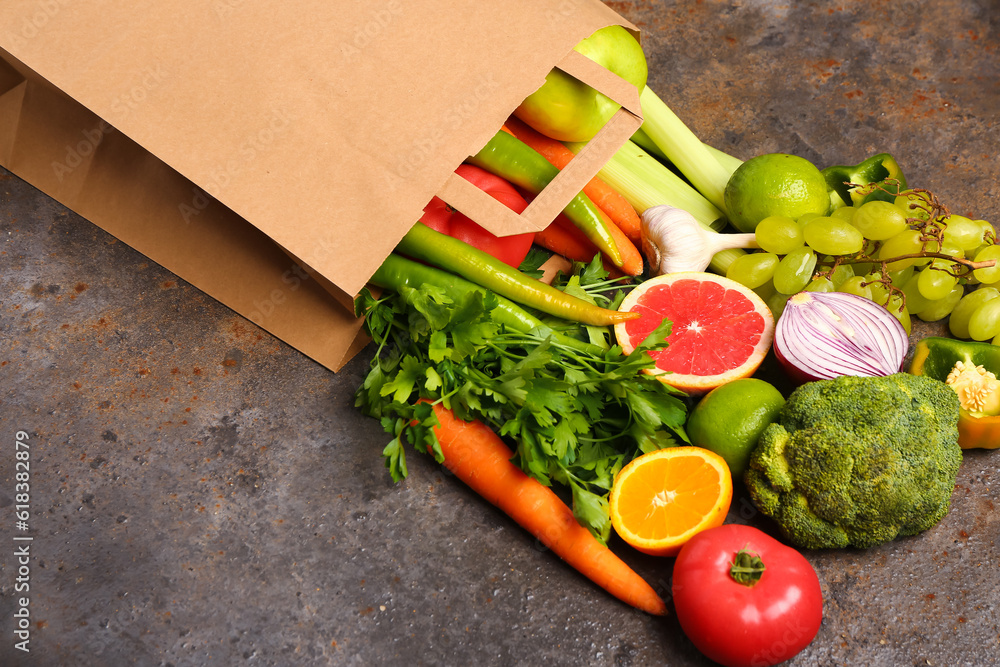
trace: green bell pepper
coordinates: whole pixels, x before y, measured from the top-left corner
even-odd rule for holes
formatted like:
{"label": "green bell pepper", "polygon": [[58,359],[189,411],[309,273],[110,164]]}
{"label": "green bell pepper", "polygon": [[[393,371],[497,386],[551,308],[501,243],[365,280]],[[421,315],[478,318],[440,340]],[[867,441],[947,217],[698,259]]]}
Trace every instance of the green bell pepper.
{"label": "green bell pepper", "polygon": [[[996,401],[996,394],[1000,392],[1000,384],[995,377],[1000,371],[1000,346],[974,341],[964,341],[941,337],[927,337],[916,343],[912,359],[907,370],[913,375],[924,375],[946,382],[956,390],[962,404],[958,425],[960,447],[964,449],[979,448],[993,449],[1000,448],[1000,416],[996,415],[988,404]],[[981,412],[976,408],[986,408],[987,412]],[[955,368],[960,361],[964,367]]]}
{"label": "green bell pepper", "polygon": [[821,171],[826,180],[834,209],[843,206],[858,206],[870,200],[879,200],[892,201],[896,194],[906,189],[907,185],[902,170],[894,158],[889,153],[879,153],[854,166],[839,165],[827,167]]}

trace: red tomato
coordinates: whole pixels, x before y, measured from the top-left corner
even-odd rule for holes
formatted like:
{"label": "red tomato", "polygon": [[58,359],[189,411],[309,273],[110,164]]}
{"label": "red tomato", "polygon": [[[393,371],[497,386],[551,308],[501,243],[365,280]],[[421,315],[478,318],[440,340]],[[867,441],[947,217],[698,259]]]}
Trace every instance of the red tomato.
{"label": "red tomato", "polygon": [[[816,636],[822,620],[822,593],[816,572],[802,554],[755,528],[742,525],[728,524],[699,533],[682,548],[674,563],[672,590],[678,620],[685,633],[698,649],[709,658],[728,667],[764,667],[788,660],[805,648]],[[759,556],[766,569],[753,585],[738,583],[730,572],[740,550]]]}
{"label": "red tomato", "polygon": [[[435,196],[426,207],[420,221],[435,230],[461,240],[488,253],[513,267],[518,267],[527,254],[534,240],[534,233],[528,233],[499,237],[493,234]],[[527,202],[513,186],[504,179],[494,175],[476,166],[464,164],[455,169],[458,174],[519,214],[527,207]]]}

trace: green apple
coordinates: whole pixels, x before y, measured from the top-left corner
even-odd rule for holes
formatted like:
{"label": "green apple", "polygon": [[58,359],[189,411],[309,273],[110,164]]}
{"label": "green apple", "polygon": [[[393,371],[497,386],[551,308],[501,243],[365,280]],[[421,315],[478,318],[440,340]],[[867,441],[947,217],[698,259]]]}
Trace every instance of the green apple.
{"label": "green apple", "polygon": [[[618,109],[619,105],[586,84],[558,69],[549,71],[544,84],[524,100],[513,114],[538,131],[559,141],[588,142]],[[640,45],[630,32],[620,25],[611,25],[597,31],[576,45],[575,50],[636,86],[640,93],[645,86],[648,72],[646,59]]]}

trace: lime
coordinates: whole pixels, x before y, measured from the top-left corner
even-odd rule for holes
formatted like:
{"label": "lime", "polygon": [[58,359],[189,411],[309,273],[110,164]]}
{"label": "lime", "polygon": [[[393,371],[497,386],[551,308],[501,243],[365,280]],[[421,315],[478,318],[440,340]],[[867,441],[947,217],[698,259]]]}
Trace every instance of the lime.
{"label": "lime", "polygon": [[831,202],[825,178],[818,168],[806,159],[793,155],[776,153],[760,155],[744,162],[733,174],[727,184],[724,194],[724,200],[731,224],[743,233],[753,232],[760,221],[770,216],[785,216],[798,220],[802,215],[812,213],[825,216],[829,211]]}
{"label": "lime", "polygon": [[704,396],[692,411],[687,421],[686,430],[692,444],[712,451],[722,456],[729,466],[735,480],[741,479],[746,469],[748,461],[762,431],[775,420],[785,401],[781,393],[770,383],[756,378],[743,378],[729,382],[714,389]]}

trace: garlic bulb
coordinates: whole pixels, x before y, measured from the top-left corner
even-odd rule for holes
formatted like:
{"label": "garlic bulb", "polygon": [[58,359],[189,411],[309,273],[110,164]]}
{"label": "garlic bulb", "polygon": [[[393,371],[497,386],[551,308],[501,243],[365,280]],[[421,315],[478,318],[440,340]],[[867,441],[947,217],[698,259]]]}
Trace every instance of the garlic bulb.
{"label": "garlic bulb", "polygon": [[712,259],[713,255],[721,250],[733,248],[758,248],[754,233],[740,234],[721,234],[705,228],[687,211],[665,205],[658,205],[646,209],[642,215],[642,250],[649,262],[654,275],[684,271],[705,271]]}

